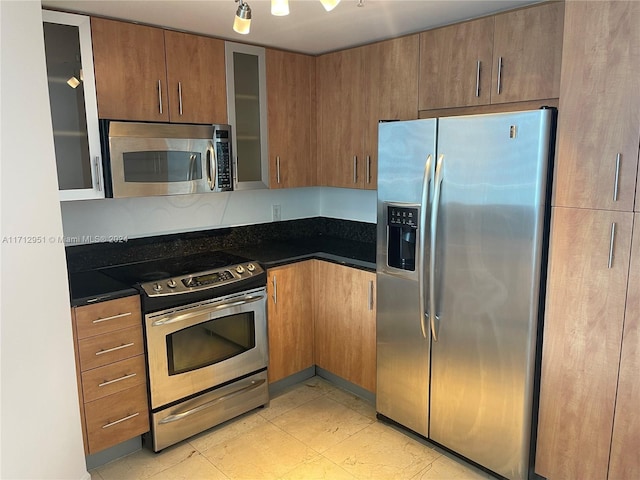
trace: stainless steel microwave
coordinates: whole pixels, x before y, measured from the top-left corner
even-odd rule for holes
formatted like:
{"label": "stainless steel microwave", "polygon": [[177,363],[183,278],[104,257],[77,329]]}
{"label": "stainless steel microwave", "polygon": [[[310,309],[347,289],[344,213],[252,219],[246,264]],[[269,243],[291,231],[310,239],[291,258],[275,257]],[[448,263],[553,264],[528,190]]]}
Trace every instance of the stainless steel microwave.
{"label": "stainless steel microwave", "polygon": [[229,191],[233,189],[231,145],[231,129],[229,125],[197,125],[102,121],[100,126],[102,139],[105,179],[105,196],[114,198],[165,195],[190,194]]}

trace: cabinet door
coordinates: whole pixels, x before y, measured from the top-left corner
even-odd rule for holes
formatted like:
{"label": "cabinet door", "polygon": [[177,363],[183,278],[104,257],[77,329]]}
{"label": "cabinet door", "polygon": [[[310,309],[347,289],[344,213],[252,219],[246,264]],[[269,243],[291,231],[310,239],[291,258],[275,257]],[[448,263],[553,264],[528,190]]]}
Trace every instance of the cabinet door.
{"label": "cabinet door", "polygon": [[366,90],[363,86],[363,47],[321,55],[317,60],[318,100],[319,119],[318,156],[320,178],[320,185],[337,187],[360,188],[364,186],[364,174],[360,173],[364,164],[363,145],[365,126],[364,105]]}
{"label": "cabinet door", "polygon": [[261,47],[230,42],[225,42],[225,59],[226,65],[228,118],[232,128],[232,139],[234,163],[234,190],[244,190],[268,188],[269,180],[268,148],[266,72],[265,49]]}
{"label": "cabinet door", "polygon": [[164,34],[162,29],[93,17],[91,22],[98,108],[98,118],[125,120],[169,121],[165,61]]}
{"label": "cabinet door", "polygon": [[[552,218],[549,271],[544,328],[536,466],[536,472],[550,480],[575,478],[606,479],[611,441],[627,282],[633,214],[582,209],[554,208]],[[615,224],[615,235],[611,234]]]}
{"label": "cabinet door", "polygon": [[268,323],[269,357],[268,379],[270,383],[280,380],[314,365],[314,351],[312,295],[313,267],[313,261],[307,261],[276,268],[269,269],[267,286],[268,296]]}
{"label": "cabinet door", "polygon": [[365,78],[368,86],[366,97],[366,116],[363,120],[366,124],[365,141],[363,165],[359,174],[363,176],[364,188],[376,190],[377,183],[378,124],[380,120],[408,120],[417,118],[419,43],[419,35],[413,35],[374,44],[364,47],[364,58]]}
{"label": "cabinet door", "polygon": [[270,188],[290,188],[311,186],[315,184],[316,176],[315,152],[311,150],[316,132],[314,104],[315,96],[315,58],[310,56],[268,49],[266,49],[266,66],[268,101]]}
{"label": "cabinet door", "polygon": [[566,2],[562,76],[559,115],[554,205],[629,211],[633,210],[640,130],[640,90],[638,86],[640,69],[640,2],[633,1],[589,2]]}
{"label": "cabinet door", "polygon": [[494,18],[488,17],[420,33],[420,77],[419,110],[480,105],[490,104],[491,90],[490,83],[491,77]]}
{"label": "cabinet door", "polygon": [[315,310],[315,343],[316,365],[329,371],[371,392],[375,392],[376,372],[375,298],[375,274],[368,272],[323,261],[316,261],[315,274],[316,305]]}
{"label": "cabinet door", "polygon": [[97,108],[91,37],[90,18],[86,16],[43,10],[43,20],[47,73],[60,200],[75,200],[104,198],[103,181]]}
{"label": "cabinet door", "polygon": [[[552,98],[557,98],[560,93],[560,72],[561,68],[564,2],[551,2],[543,5],[513,11],[495,16],[492,81],[491,103],[499,103]],[[581,26],[580,32],[588,32]]]}
{"label": "cabinet door", "polygon": [[640,370],[640,214],[636,213],[634,220],[631,262],[627,293],[626,308],[616,403],[609,473],[610,480],[640,478],[640,421],[638,410],[640,403],[640,384],[638,377]]}
{"label": "cabinet door", "polygon": [[164,31],[166,54],[167,78],[170,118],[171,122],[210,124],[227,124],[227,110],[224,41],[217,39],[171,31]]}

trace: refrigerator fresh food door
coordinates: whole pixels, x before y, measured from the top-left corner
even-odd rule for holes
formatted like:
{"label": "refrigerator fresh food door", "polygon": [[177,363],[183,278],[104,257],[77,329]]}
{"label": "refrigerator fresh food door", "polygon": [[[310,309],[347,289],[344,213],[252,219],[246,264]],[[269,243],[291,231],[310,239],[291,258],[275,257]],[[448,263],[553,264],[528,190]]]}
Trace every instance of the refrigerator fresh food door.
{"label": "refrigerator fresh food door", "polygon": [[430,419],[430,439],[509,479],[526,479],[528,474],[536,337],[544,229],[547,169],[552,110],[537,110],[527,112],[447,118],[439,119],[438,156],[442,158],[435,183],[441,187],[436,226],[435,259],[435,309],[439,319],[436,326],[437,341],[432,341]]}
{"label": "refrigerator fresh food door", "polygon": [[382,123],[379,127],[378,180],[377,269],[377,375],[376,408],[379,413],[424,436],[428,435],[429,372],[429,323],[424,314],[428,307],[424,301],[424,293],[428,287],[425,282],[428,259],[424,252],[428,250],[429,201],[435,156],[436,120],[424,120]]}

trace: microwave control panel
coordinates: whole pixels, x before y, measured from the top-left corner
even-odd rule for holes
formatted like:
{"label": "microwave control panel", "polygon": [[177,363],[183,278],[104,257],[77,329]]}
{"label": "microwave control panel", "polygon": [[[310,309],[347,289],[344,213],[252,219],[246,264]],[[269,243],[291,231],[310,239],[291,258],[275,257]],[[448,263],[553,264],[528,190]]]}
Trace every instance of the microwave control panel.
{"label": "microwave control panel", "polygon": [[232,191],[232,185],[231,158],[229,143],[227,142],[216,142],[217,172],[217,180],[218,188],[222,191]]}
{"label": "microwave control panel", "polygon": [[223,128],[220,126],[216,126],[214,135],[214,139],[216,151],[217,169],[217,186],[220,191],[231,191],[233,187],[232,165],[230,147],[230,130],[228,128]]}

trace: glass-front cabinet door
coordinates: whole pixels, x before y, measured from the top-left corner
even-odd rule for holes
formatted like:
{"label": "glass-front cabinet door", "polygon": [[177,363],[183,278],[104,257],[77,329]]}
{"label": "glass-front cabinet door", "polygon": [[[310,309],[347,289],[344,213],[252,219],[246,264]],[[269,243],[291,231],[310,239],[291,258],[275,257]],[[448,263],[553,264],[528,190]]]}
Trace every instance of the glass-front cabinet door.
{"label": "glass-front cabinet door", "polygon": [[268,188],[269,173],[268,168],[266,79],[265,48],[229,42],[225,42],[225,54],[227,81],[227,96],[228,116],[232,129],[232,138],[234,157],[234,190],[240,190]]}
{"label": "glass-front cabinet door", "polygon": [[60,200],[74,200],[104,198],[102,169],[91,39],[90,18],[86,16],[42,10],[48,82]]}

